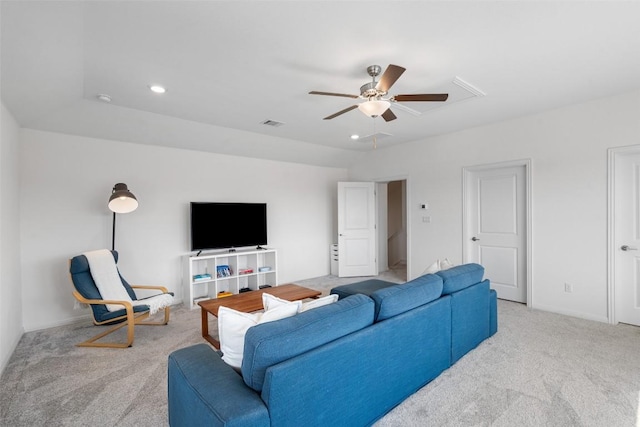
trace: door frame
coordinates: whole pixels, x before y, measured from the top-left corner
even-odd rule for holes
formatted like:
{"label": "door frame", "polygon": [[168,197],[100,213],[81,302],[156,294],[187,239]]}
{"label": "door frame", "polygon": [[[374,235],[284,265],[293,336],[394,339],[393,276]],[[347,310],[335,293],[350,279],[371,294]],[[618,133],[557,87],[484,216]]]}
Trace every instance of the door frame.
{"label": "door frame", "polygon": [[608,300],[607,309],[607,318],[609,324],[617,324],[615,289],[616,285],[615,270],[615,262],[617,252],[615,238],[615,189],[616,159],[622,156],[632,154],[640,154],[640,145],[633,145],[629,146],[609,148],[607,151],[608,157],[608,163],[607,178],[608,182],[607,213],[607,294]]}
{"label": "door frame", "polygon": [[531,196],[532,192],[531,167],[532,162],[530,158],[510,161],[501,162],[463,167],[462,172],[462,252],[462,259],[464,263],[468,263],[468,247],[471,236],[469,229],[470,216],[468,199],[470,196],[470,190],[467,183],[471,174],[475,172],[501,168],[523,166],[526,179],[525,188],[525,216],[526,224],[525,228],[526,248],[527,252],[525,262],[526,263],[527,297],[526,306],[530,308],[533,307],[533,298],[532,245],[532,209]]}

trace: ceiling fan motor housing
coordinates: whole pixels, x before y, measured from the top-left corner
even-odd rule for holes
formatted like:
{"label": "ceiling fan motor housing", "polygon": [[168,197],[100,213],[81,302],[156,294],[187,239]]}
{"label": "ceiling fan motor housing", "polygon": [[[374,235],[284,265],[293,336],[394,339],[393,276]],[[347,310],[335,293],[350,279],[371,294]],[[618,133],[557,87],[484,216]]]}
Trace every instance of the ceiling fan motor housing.
{"label": "ceiling fan motor housing", "polygon": [[376,88],[377,84],[375,78],[379,75],[382,70],[381,66],[377,65],[372,65],[366,68],[368,73],[372,78],[372,81],[361,86],[360,91],[360,97],[367,99],[378,99],[388,93],[386,91],[382,91]]}
{"label": "ceiling fan motor housing", "polygon": [[366,99],[373,98],[377,98],[383,96],[387,94],[385,91],[381,91],[376,88],[377,82],[373,81],[375,82],[370,82],[365,84],[361,86],[360,91],[360,96]]}

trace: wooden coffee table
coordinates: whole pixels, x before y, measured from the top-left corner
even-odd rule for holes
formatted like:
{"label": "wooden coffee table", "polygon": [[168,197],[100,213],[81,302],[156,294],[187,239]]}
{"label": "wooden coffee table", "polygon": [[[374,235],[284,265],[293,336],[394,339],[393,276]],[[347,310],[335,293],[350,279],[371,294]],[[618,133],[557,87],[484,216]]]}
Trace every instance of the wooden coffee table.
{"label": "wooden coffee table", "polygon": [[322,292],[293,284],[285,284],[274,287],[267,288],[238,294],[226,297],[197,302],[201,308],[202,330],[202,336],[218,350],[221,344],[209,334],[208,327],[208,315],[211,314],[217,317],[219,307],[224,306],[239,311],[247,313],[263,309],[262,294],[267,293],[286,300],[293,301],[309,298],[317,298]]}

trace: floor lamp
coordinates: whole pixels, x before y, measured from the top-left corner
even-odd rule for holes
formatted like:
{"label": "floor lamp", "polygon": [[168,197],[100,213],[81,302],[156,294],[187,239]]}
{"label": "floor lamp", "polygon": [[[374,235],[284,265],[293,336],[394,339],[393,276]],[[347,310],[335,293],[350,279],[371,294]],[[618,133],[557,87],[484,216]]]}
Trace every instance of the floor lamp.
{"label": "floor lamp", "polygon": [[117,183],[113,188],[108,204],[109,209],[113,212],[112,233],[112,252],[115,248],[116,213],[129,213],[138,208],[138,202],[136,198],[128,189],[126,184],[122,183]]}

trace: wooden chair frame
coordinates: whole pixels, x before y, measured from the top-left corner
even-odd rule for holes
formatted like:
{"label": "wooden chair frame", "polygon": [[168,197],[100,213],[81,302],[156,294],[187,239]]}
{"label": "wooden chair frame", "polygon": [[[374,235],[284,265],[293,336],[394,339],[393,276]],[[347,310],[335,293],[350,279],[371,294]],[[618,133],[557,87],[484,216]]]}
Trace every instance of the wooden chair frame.
{"label": "wooden chair frame", "polygon": [[[126,348],[132,346],[134,339],[134,331],[135,325],[148,325],[155,326],[168,324],[170,315],[170,306],[164,307],[164,317],[163,321],[151,322],[142,322],[150,316],[149,311],[134,313],[133,306],[129,301],[86,299],[74,288],[72,295],[81,303],[90,305],[95,304],[105,305],[106,304],[115,304],[122,305],[126,311],[126,315],[121,316],[101,322],[97,322],[92,312],[93,323],[98,326],[121,320],[125,321],[83,342],[75,345],[82,347],[95,347]],[[127,338],[126,342],[118,342],[98,343],[96,341],[126,326],[127,328]],[[132,285],[131,288],[136,289],[144,289],[159,290],[163,293],[168,293],[167,288],[160,286],[138,285]]]}

